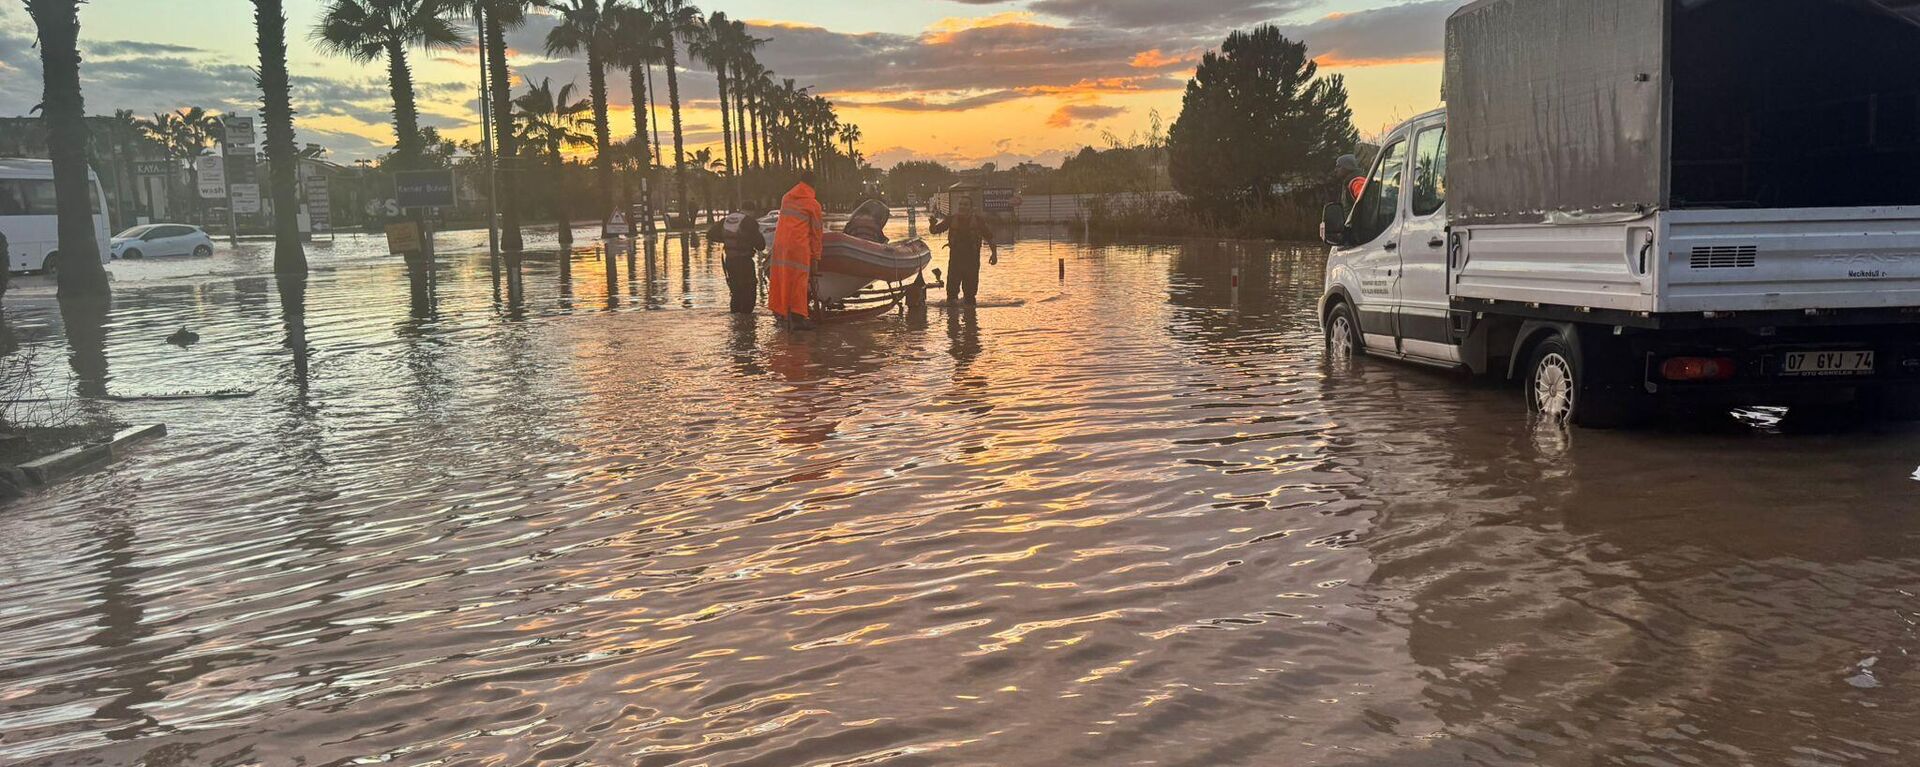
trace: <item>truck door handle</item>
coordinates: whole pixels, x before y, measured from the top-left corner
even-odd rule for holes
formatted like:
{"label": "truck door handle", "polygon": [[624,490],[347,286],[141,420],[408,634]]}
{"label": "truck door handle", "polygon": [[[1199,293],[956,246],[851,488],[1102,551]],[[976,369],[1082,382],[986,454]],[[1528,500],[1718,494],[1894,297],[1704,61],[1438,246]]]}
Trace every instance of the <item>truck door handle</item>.
{"label": "truck door handle", "polygon": [[1397,242],[1390,241],[1384,244],[1384,249],[1390,251],[1395,251],[1398,247]]}
{"label": "truck door handle", "polygon": [[1445,241],[1443,238],[1435,237],[1428,242],[1430,248],[1441,248],[1445,246]]}

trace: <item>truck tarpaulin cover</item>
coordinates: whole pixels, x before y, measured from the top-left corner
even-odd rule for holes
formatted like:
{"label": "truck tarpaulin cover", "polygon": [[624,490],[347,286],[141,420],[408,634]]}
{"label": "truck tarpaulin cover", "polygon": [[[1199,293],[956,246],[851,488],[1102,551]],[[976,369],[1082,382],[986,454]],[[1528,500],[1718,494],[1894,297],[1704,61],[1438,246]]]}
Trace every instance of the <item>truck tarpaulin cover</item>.
{"label": "truck tarpaulin cover", "polygon": [[1458,223],[1487,224],[1635,218],[1659,208],[1663,199],[1666,0],[1482,0],[1458,11],[1448,22],[1445,83],[1450,125],[1450,217]]}

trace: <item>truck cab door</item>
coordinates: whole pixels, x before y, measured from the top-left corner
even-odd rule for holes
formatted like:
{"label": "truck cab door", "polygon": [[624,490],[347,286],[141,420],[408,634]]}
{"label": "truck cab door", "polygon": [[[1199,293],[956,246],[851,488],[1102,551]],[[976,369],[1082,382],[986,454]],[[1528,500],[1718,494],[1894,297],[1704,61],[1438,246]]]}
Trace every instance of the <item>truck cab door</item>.
{"label": "truck cab door", "polygon": [[1403,354],[1444,362],[1457,362],[1460,358],[1450,328],[1451,307],[1447,289],[1449,246],[1445,203],[1447,126],[1443,118],[1418,124],[1411,135],[1408,176],[1398,252],[1400,259],[1398,316],[1396,325]]}
{"label": "truck cab door", "polygon": [[1351,261],[1359,289],[1355,302],[1365,344],[1370,348],[1398,350],[1398,332],[1395,322],[1400,296],[1398,283],[1401,267],[1401,191],[1405,177],[1408,143],[1406,134],[1392,136],[1383,150],[1349,219],[1348,232],[1356,246]]}

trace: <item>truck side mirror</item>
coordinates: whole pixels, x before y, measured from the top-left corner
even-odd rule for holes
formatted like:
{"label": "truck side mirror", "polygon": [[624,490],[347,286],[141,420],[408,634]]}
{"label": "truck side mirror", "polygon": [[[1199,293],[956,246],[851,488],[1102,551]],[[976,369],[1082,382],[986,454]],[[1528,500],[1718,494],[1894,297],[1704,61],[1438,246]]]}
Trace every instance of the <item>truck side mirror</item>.
{"label": "truck side mirror", "polygon": [[1345,205],[1334,203],[1326,206],[1323,211],[1323,218],[1321,224],[1321,237],[1324,242],[1333,247],[1347,247],[1347,239],[1346,221],[1348,213]]}

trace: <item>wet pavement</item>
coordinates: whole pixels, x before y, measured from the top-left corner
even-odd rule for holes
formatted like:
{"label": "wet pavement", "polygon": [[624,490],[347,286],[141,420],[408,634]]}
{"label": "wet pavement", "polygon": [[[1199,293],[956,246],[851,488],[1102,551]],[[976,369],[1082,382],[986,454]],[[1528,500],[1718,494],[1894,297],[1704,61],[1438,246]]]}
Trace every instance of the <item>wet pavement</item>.
{"label": "wet pavement", "polygon": [[[9,296],[16,333],[52,360],[48,390],[119,395],[248,390],[239,400],[87,401],[124,422],[166,422],[172,434],[110,467],[0,508],[0,763],[23,765],[929,765],[934,764],[1835,765],[1920,763],[1920,481],[1920,429],[1884,426],[1811,436],[1745,426],[1567,434],[1530,425],[1517,391],[1385,362],[1328,370],[1313,315],[1322,259],[1315,249],[1199,243],[1099,248],[1027,238],[983,278],[988,305],[791,334],[726,314],[718,254],[671,244],[608,277],[594,255],[531,260],[523,309],[497,303],[480,236],[453,232],[435,296],[417,301],[377,239],[352,236],[311,248],[315,273],[302,285],[276,282],[265,243],[209,259],[115,264],[116,300],[100,332],[69,335],[43,284]],[[182,324],[203,336],[188,350],[163,341]]]}

